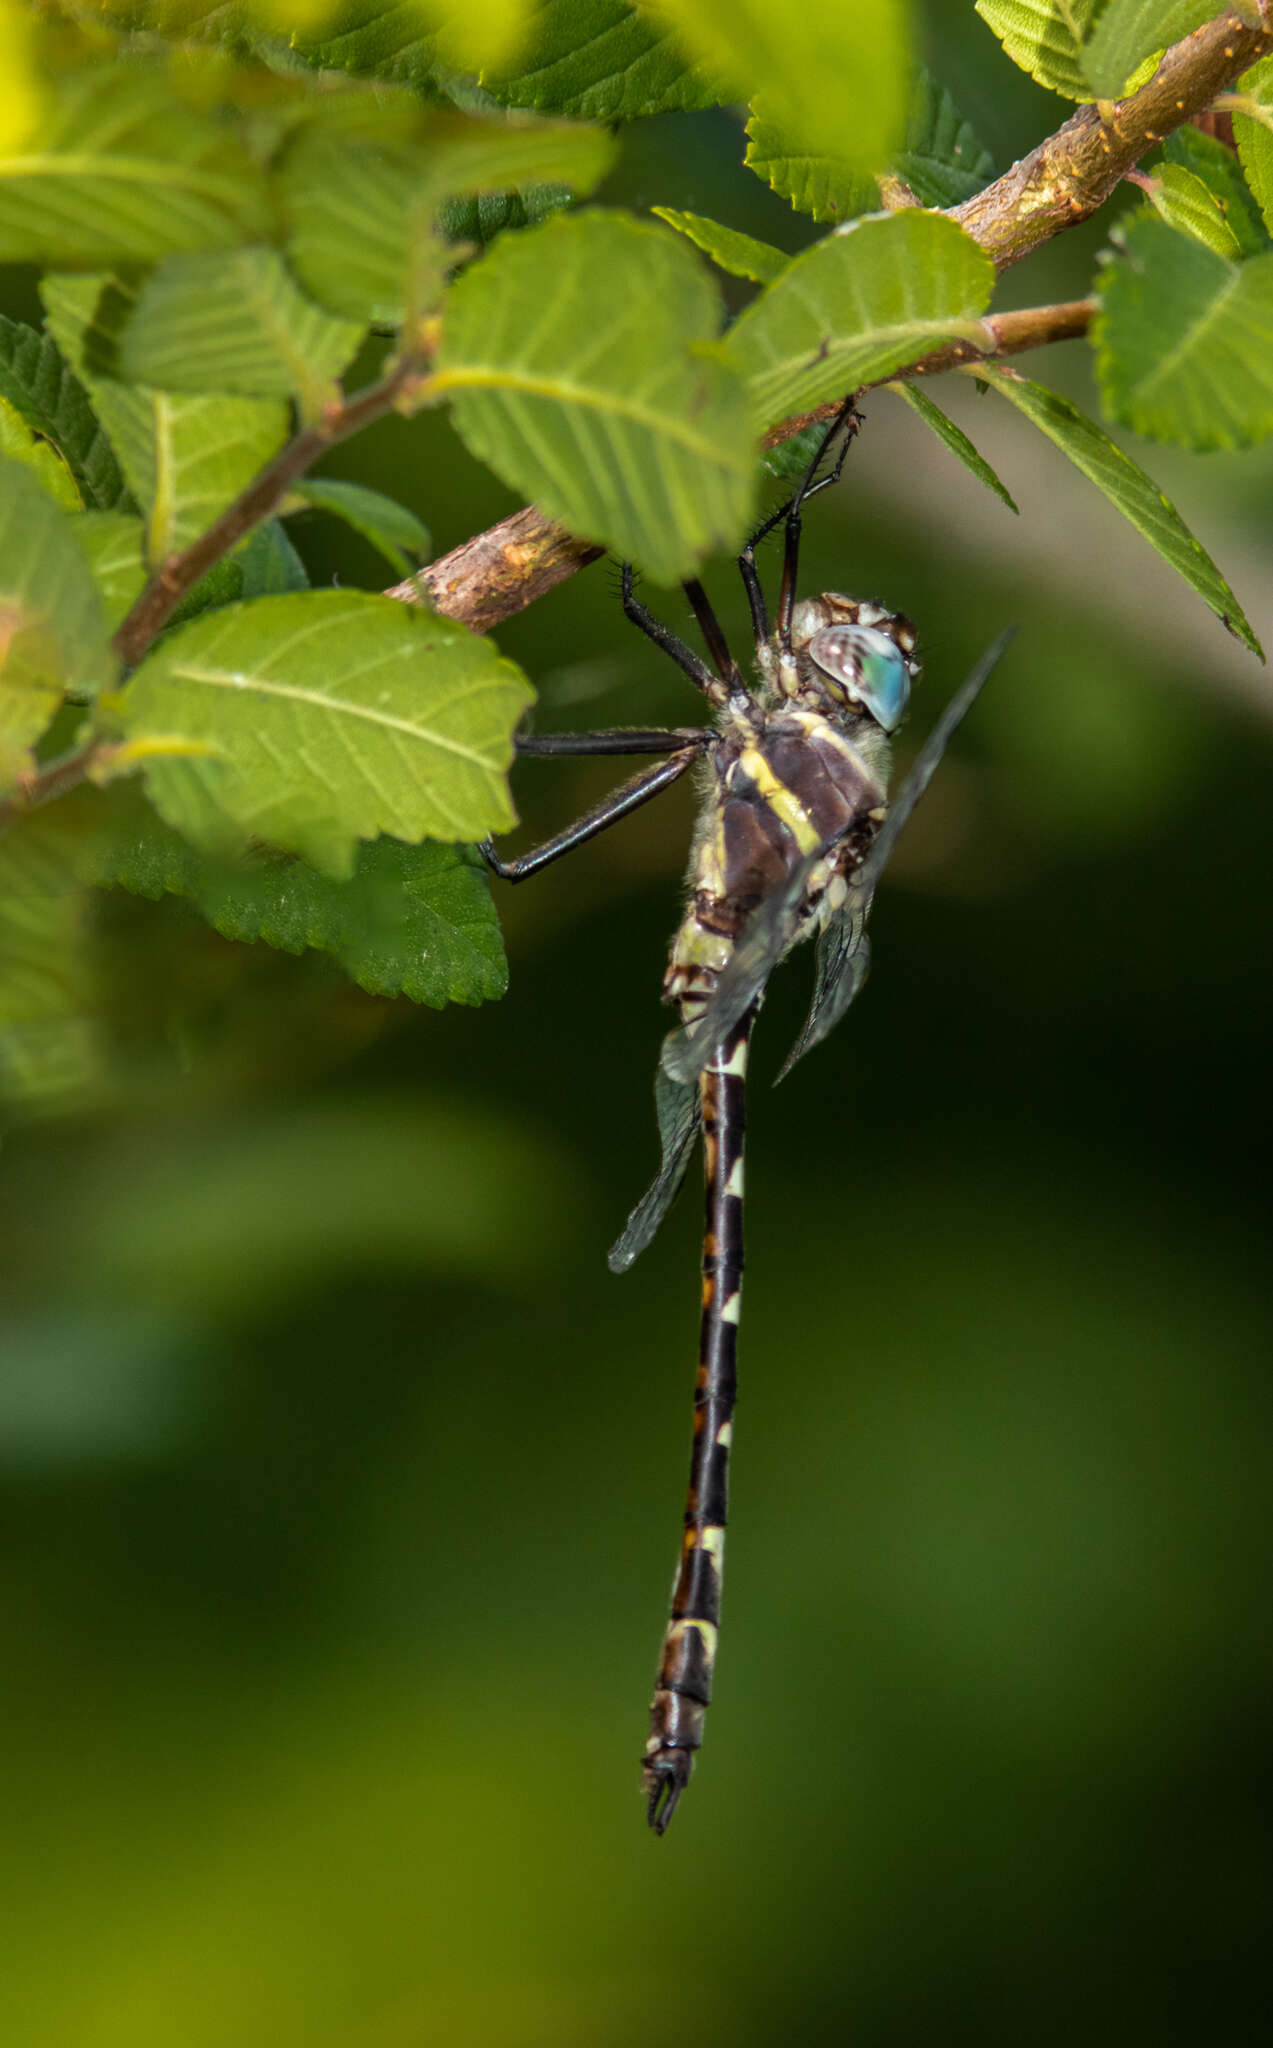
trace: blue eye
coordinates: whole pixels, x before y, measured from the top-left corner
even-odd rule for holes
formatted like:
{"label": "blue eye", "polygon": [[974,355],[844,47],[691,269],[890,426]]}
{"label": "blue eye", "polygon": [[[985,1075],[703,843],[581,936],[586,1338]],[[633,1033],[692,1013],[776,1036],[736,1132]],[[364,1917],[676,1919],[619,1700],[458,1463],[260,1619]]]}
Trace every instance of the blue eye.
{"label": "blue eye", "polygon": [[810,658],[824,675],[840,686],[848,700],[866,710],[887,733],[895,730],[905,716],[910,696],[910,673],[901,651],[887,634],[871,626],[848,625],[823,628],[814,634],[807,645]]}

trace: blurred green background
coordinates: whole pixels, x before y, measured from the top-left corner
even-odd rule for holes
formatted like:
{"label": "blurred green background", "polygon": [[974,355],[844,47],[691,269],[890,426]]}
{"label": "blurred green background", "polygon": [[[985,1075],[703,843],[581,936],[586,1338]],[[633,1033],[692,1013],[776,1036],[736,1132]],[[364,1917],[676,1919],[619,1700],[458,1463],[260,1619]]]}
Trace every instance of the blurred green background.
{"label": "blurred green background", "polygon": [[[912,825],[876,907],[874,978],[847,1025],[774,1096],[767,1087],[803,1015],[807,961],[777,978],[759,1030],[749,1158],[749,1269],[724,1636],[706,1752],[667,1840],[645,1832],[637,1770],[682,1501],[696,1332],[698,1199],[687,1194],[652,1251],[618,1280],[603,1255],[655,1163],[650,1083],[665,1017],[656,1000],[690,827],[684,788],[501,901],[513,977],[503,1004],[439,1015],[365,998],[326,964],[226,945],[177,904],[103,903],[124,1084],[113,1106],[10,1130],[0,1157],[3,1736],[7,1771],[0,2024],[16,2048],[222,2048],[222,2044],[600,2044],[1257,2039],[1267,1971],[1270,995],[1272,694],[1262,671],[1050,447],[969,382],[945,379],[947,402],[1019,497],[1018,522],[949,459],[896,399],[875,395],[840,489],[808,518],[804,585],[882,596],[916,617],[928,662],[907,745],[1005,621],[1022,630]],[[592,568],[498,636],[541,687],[540,728],[695,717],[688,686],[620,618],[610,570]],[[739,128],[727,115],[665,120],[631,133],[611,199],[694,208],[795,247],[802,224],[739,168]],[[1272,461],[1139,450],[1228,574],[1268,645]],[[448,547],[512,507],[436,417],[382,426],[327,466],[400,495]],[[1003,165],[1062,118],[975,30],[932,11],[938,65]],[[528,834],[553,830],[607,785],[605,763],[526,761],[515,783]],[[1098,237],[1084,230],[1008,278],[1010,303],[1083,291]],[[375,558],[319,523],[294,530],[315,578],[380,584]],[[1091,403],[1079,347],[1037,359],[1030,372]],[[742,596],[726,562],[707,578],[740,647]]]}

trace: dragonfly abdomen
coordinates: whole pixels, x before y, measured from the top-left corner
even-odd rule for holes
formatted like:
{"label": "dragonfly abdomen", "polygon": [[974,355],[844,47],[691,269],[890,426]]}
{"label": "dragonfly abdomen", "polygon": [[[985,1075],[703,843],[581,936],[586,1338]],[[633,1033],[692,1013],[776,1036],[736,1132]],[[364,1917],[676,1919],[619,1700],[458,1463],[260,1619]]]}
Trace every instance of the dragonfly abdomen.
{"label": "dragonfly abdomen", "polygon": [[738,1023],[700,1077],[706,1196],[699,1358],[694,1404],[693,1439],[681,1555],[652,1703],[643,1770],[650,1825],[662,1835],[690,1776],[711,1694],[716,1651],[728,1499],[728,1469],[737,1386],[737,1346],[743,1270],[743,1151],[745,1127],[745,1072],[754,1007]]}

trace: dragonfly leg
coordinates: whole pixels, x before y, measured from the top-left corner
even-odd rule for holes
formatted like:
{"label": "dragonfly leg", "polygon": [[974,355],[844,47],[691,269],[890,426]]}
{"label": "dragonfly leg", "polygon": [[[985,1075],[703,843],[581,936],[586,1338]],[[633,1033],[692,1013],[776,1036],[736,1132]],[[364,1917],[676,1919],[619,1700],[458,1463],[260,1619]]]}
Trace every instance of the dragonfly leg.
{"label": "dragonfly leg", "polygon": [[718,1631],[727,1505],[728,1466],[737,1378],[737,1343],[743,1267],[742,1173],[747,1050],[757,1007],[753,1004],[730,1032],[700,1077],[706,1192],[700,1345],[694,1408],[693,1442],[680,1563],[651,1706],[650,1732],[642,1763],[649,1825],[662,1836],[690,1778],[710,1697]]}
{"label": "dragonfly leg", "polygon": [[659,729],[655,728],[615,728],[597,732],[564,732],[541,735],[529,734],[517,737],[515,743],[518,756],[599,756],[674,753],[688,746],[703,745],[712,735],[712,728]]}
{"label": "dragonfly leg", "polygon": [[[729,690],[724,680],[713,672],[703,660],[636,598],[634,591],[634,572],[631,562],[622,565],[622,601],[625,615],[682,669],[692,683],[715,705],[722,705],[728,701]],[[716,633],[723,649],[723,638],[717,625]]]}
{"label": "dragonfly leg", "polygon": [[810,480],[846,413],[842,410],[821,442],[811,470],[807,473],[797,497],[786,501],[753,533],[737,559],[749,604],[756,647],[761,648],[768,639],[770,629],[767,605],[755,564],[755,551],[764,539],[778,526],[789,519],[794,508],[801,508],[814,495],[838,481],[855,427],[846,438],[834,469],[823,478]]}
{"label": "dragonfly leg", "polygon": [[669,755],[654,768],[642,771],[551,839],[506,863],[500,859],[489,839],[479,847],[489,868],[505,881],[518,882],[617,823],[683,775],[700,756],[698,744]]}
{"label": "dragonfly leg", "polygon": [[743,686],[742,678],[710,601],[701,583],[695,578],[682,583],[684,592],[693,609],[718,675],[734,690],[740,690]]}
{"label": "dragonfly leg", "polygon": [[[854,409],[854,395],[850,395],[832,421],[795,495],[785,511],[784,563],[778,605],[778,631],[781,650],[789,656],[791,652],[791,628],[796,596],[803,505],[817,492],[838,482],[849,448],[859,429],[860,420]],[[826,476],[815,481],[817,471],[842,429],[844,438],[833,466]]]}

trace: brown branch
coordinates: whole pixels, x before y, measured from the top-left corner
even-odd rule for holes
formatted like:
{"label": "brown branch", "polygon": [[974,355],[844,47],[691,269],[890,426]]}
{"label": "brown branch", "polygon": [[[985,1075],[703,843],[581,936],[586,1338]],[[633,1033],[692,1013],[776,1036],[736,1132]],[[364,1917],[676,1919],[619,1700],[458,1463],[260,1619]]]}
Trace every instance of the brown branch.
{"label": "brown branch", "polygon": [[578,540],[530,506],[521,509],[388,590],[384,594],[411,604],[426,605],[480,633],[491,629],[605,553],[604,549]]}
{"label": "brown branch", "polygon": [[0,802],[0,830],[16,819],[68,792],[87,779],[98,758],[107,751],[106,742],[94,740],[64,755],[19,775],[11,793]]}
{"label": "brown branch", "polygon": [[[1208,106],[1271,46],[1269,27],[1247,25],[1228,10],[1168,50],[1153,77],[1135,94],[1105,110],[1084,106],[1059,130],[997,181],[949,213],[1003,269],[1095,212],[1146,149]],[[437,610],[481,632],[492,629],[605,551],[575,539],[532,507],[526,507],[386,592],[405,602],[432,604]],[[995,354],[1009,354],[1085,333],[1094,307],[1085,300],[992,317],[984,324],[996,334]],[[889,374],[891,379],[928,375],[975,360],[981,351],[969,343],[953,343]],[[813,411],[786,419],[764,437],[764,447],[776,446],[815,421],[830,419],[842,402],[838,398]]]}
{"label": "brown branch", "polygon": [[[1085,335],[1096,312],[1096,300],[1090,298],[989,316],[981,323],[989,334],[984,348],[966,339],[943,345],[862,390],[944,372],[982,360],[998,358]],[[762,448],[773,448],[808,427],[829,422],[840,411],[843,401],[837,397],[806,413],[790,416],[762,438]]]}
{"label": "brown branch", "polygon": [[1083,105],[1060,129],[987,188],[948,212],[1003,269],[1018,261],[1058,233],[1092,216],[1147,149],[1200,112],[1273,46],[1273,33],[1266,20],[1250,27],[1230,9],[1169,49],[1151,79],[1135,94],[1104,109]]}
{"label": "brown branch", "polygon": [[125,666],[135,666],[196,582],[258,524],[276,512],[294,483],[328,450],[403,403],[428,368],[423,358],[408,352],[385,378],[343,403],[327,406],[320,421],[297,434],[213,523],[185,550],[168,558],[134,604],[116,632],[113,644]]}

